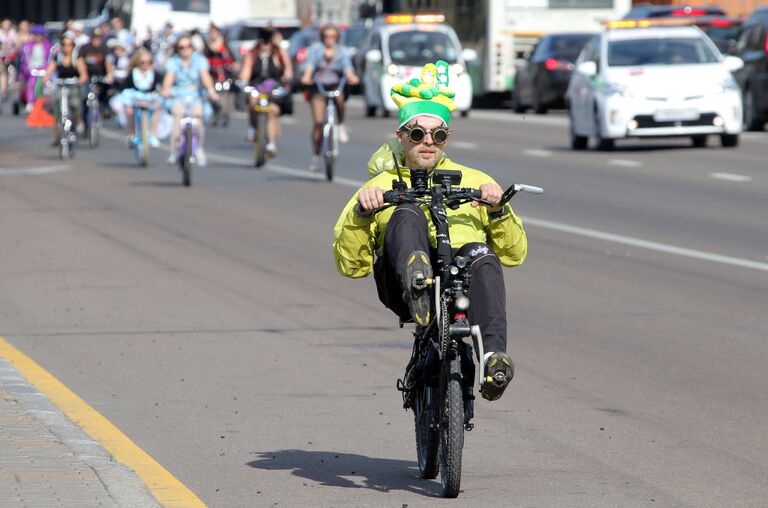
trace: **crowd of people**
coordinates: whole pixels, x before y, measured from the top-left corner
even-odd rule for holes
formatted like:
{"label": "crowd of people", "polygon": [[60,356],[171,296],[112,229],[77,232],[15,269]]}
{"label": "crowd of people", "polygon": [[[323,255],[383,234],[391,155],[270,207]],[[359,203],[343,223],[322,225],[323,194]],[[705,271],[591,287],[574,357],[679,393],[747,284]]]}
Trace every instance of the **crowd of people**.
{"label": "crowd of people", "polygon": [[[17,90],[16,105],[29,113],[36,99],[47,93],[50,98],[50,109],[58,117],[60,96],[55,85],[57,79],[76,78],[84,85],[93,82],[104,112],[115,115],[127,132],[129,143],[134,140],[133,103],[137,96],[152,93],[158,115],[154,115],[149,143],[158,147],[165,130],[169,130],[171,135],[168,163],[175,163],[175,149],[179,140],[181,118],[188,113],[201,120],[209,119],[212,112],[229,109],[229,98],[224,102],[217,91],[225,80],[236,91],[238,84],[251,86],[267,94],[279,86],[289,89],[295,78],[290,56],[280,44],[281,34],[267,26],[260,30],[252,48],[240,58],[231,51],[220,28],[212,23],[205,34],[196,29],[182,33],[177,32],[169,21],[157,33],[149,27],[141,34],[131,33],[119,16],[89,29],[81,22],[68,20],[56,37],[43,26],[23,21],[16,24],[5,18],[0,24],[0,100],[8,102],[12,90]],[[337,86],[343,77],[351,86],[358,82],[349,57],[339,44],[339,31],[334,27],[327,27],[320,31],[320,38],[310,50],[307,68],[299,80],[306,88],[313,120],[311,171],[320,171],[320,142],[325,100],[317,94],[316,80],[326,88]],[[285,107],[278,98],[272,100],[267,125],[267,152],[272,156],[277,155],[277,143],[281,134],[280,119]],[[70,94],[70,113],[80,133],[84,129],[85,87]],[[206,157],[202,143],[204,121],[199,121],[200,147],[196,158],[199,165],[205,165]],[[251,107],[250,127],[247,137],[252,140],[257,121]],[[345,95],[337,100],[338,118],[343,121]],[[345,143],[349,135],[341,123],[340,138]],[[58,121],[54,126],[54,138],[58,139]],[[161,124],[171,124],[171,129],[161,129]],[[161,121],[166,114],[169,121]]]}

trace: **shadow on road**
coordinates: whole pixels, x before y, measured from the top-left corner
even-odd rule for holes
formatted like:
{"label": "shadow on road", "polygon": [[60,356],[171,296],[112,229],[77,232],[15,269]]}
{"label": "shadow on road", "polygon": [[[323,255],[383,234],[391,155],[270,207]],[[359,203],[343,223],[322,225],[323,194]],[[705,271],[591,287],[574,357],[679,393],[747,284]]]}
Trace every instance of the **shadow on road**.
{"label": "shadow on road", "polygon": [[337,452],[290,449],[271,452],[257,452],[259,458],[246,464],[255,469],[292,471],[293,475],[317,482],[322,485],[347,488],[363,488],[381,492],[404,491],[420,494],[431,497],[439,497],[441,487],[439,482],[419,478],[417,464],[412,461],[368,457],[363,455]]}

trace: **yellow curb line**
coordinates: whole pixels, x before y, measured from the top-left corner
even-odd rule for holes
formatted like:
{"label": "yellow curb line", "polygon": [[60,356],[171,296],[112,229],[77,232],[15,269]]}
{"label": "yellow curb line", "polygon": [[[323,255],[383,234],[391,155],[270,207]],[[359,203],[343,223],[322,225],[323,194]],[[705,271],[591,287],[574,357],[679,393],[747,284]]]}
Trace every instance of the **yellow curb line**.
{"label": "yellow curb line", "polygon": [[0,336],[0,355],[6,359],[33,385],[67,416],[71,420],[102,445],[113,457],[118,462],[134,470],[155,497],[164,507],[205,508],[205,504],[190,490],[104,417],[59,381],[51,374]]}

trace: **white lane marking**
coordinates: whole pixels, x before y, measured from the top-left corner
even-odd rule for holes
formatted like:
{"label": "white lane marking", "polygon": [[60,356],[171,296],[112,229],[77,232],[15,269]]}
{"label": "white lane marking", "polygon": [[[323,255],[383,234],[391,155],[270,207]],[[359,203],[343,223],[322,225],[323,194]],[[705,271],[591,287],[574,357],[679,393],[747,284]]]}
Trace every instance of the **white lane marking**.
{"label": "white lane marking", "polygon": [[45,166],[21,168],[0,168],[0,175],[36,175],[52,173],[63,171],[71,169],[70,165],[57,165],[53,166]]}
{"label": "white lane marking", "polygon": [[458,141],[451,141],[448,146],[451,148],[462,149],[472,150],[478,147],[477,143],[472,142]]}
{"label": "white lane marking", "polygon": [[752,177],[747,175],[743,175],[728,173],[714,172],[716,173],[710,173],[709,177],[716,179],[724,180],[734,182],[740,182],[740,183],[752,181]]}
{"label": "white lane marking", "polygon": [[553,152],[549,150],[535,149],[527,149],[522,152],[526,155],[537,157],[547,157],[552,156]]}
{"label": "white lane marking", "polygon": [[[764,263],[680,247],[596,230],[525,216],[521,217],[524,223],[552,230],[600,240],[632,246],[660,252],[743,268],[754,269],[768,272],[768,263]],[[304,170],[269,163],[261,170],[313,180],[325,180],[324,175],[314,173]],[[249,166],[253,164],[252,160],[210,153],[207,159]],[[335,177],[331,183],[356,189],[363,185],[364,181],[340,177]],[[123,139],[123,135],[103,130],[101,131],[114,139]]]}
{"label": "white lane marking", "polygon": [[522,219],[525,223],[553,230],[625,245],[691,258],[739,267],[764,271],[768,272],[768,263],[764,263],[741,258],[732,257],[655,242],[642,239],[613,234],[601,231],[528,217]]}
{"label": "white lane marking", "polygon": [[611,165],[623,167],[642,167],[642,162],[634,160],[618,159],[610,159],[607,164]]}

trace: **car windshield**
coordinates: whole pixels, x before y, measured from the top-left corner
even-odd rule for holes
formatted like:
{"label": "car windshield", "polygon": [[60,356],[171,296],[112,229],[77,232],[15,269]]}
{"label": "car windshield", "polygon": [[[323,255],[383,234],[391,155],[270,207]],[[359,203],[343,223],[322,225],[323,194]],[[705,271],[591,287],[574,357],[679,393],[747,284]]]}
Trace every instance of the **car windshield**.
{"label": "car windshield", "polygon": [[666,65],[693,64],[703,64],[716,63],[719,59],[702,38],[667,38],[651,39],[647,38],[632,40],[620,40],[610,41],[608,48],[608,65],[613,67],[620,66]]}
{"label": "car windshield", "polygon": [[319,29],[303,29],[294,33],[290,40],[289,52],[291,56],[294,56],[300,49],[305,48],[318,41]]}
{"label": "car windshield", "polygon": [[443,60],[449,63],[455,63],[458,57],[456,48],[453,42],[445,32],[413,30],[393,33],[389,38],[389,51],[392,62],[399,65],[420,66],[439,60]]}
{"label": "car windshield", "polygon": [[354,48],[360,44],[359,43],[366,31],[364,28],[349,28],[342,31],[343,39],[343,45]]}
{"label": "car windshield", "polygon": [[552,57],[574,63],[584,45],[594,36],[592,35],[568,35],[566,36],[555,36],[551,38],[550,45],[550,53]]}

